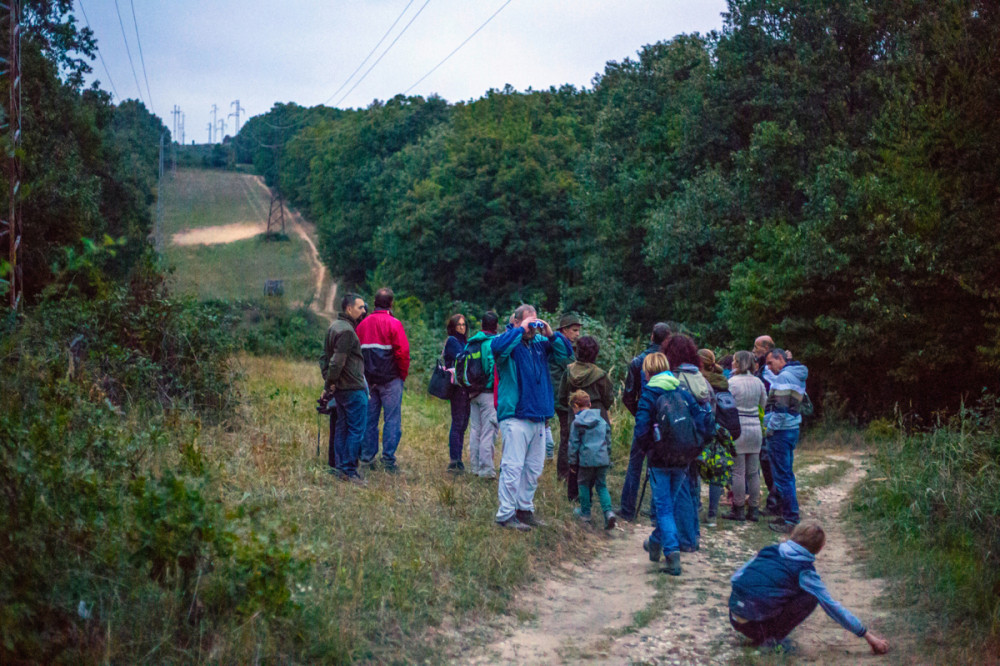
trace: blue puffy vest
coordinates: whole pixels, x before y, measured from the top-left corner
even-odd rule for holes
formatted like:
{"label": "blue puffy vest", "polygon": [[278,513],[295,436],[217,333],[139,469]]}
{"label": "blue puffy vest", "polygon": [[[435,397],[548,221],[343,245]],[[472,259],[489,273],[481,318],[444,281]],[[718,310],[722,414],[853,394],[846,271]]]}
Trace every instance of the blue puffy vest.
{"label": "blue puffy vest", "polygon": [[762,621],[776,616],[787,603],[794,597],[804,593],[799,584],[799,574],[804,571],[816,571],[813,562],[789,559],[781,556],[778,545],[771,545],[761,550],[755,558],[732,584],[732,591],[729,602],[729,607],[733,614],[750,621]]}

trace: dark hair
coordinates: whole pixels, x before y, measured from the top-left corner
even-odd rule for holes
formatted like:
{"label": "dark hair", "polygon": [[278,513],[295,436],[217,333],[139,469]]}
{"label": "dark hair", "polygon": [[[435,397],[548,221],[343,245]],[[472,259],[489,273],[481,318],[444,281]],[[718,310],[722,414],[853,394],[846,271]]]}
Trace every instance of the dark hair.
{"label": "dark hair", "polygon": [[651,338],[652,343],[657,344],[662,344],[672,333],[670,325],[664,322],[658,322],[653,326]]}
{"label": "dark hair", "polygon": [[497,330],[499,319],[498,314],[494,311],[490,310],[483,315],[481,325],[483,331],[494,332]]}
{"label": "dark hair", "polygon": [[350,306],[353,305],[355,301],[362,298],[361,296],[357,294],[352,292],[347,292],[341,300],[341,311],[346,313],[346,309]]}
{"label": "dark hair", "polygon": [[783,360],[787,362],[787,355],[786,351],[777,347],[775,347],[766,353],[765,360],[773,356],[779,357]]}
{"label": "dark hair", "polygon": [[394,296],[392,289],[388,287],[383,287],[376,292],[374,298],[374,307],[382,309],[388,309],[392,307]]}
{"label": "dark hair", "polygon": [[697,347],[693,340],[689,337],[684,335],[673,335],[661,344],[661,350],[666,356],[671,369],[676,370],[682,364],[690,364],[701,370],[701,359],[698,353]]}
{"label": "dark hair", "polygon": [[733,366],[734,356],[733,354],[727,354],[720,359],[719,363],[723,369],[732,370]]}
{"label": "dark hair", "polygon": [[594,363],[598,356],[600,347],[598,342],[593,336],[583,336],[576,341],[576,359],[581,362],[590,363]]}
{"label": "dark hair", "polygon": [[449,336],[456,336],[458,322],[464,319],[466,322],[466,334],[460,334],[463,335],[467,335],[468,329],[468,320],[463,314],[457,313],[450,317],[447,323],[447,332]]}

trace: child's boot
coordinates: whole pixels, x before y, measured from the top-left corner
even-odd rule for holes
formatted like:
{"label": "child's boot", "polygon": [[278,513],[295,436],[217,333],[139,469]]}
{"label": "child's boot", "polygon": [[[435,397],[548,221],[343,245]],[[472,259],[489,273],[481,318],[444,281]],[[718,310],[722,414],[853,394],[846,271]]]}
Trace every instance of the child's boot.
{"label": "child's boot", "polygon": [[589,513],[584,514],[580,507],[576,507],[573,512],[576,517],[583,522],[590,523],[591,517]]}
{"label": "child's boot", "polygon": [[613,511],[609,510],[604,513],[605,519],[605,530],[611,530],[615,528],[617,518]]}
{"label": "child's boot", "polygon": [[743,522],[746,518],[745,514],[746,508],[743,506],[734,506],[730,512],[723,515],[723,519],[736,521]]}
{"label": "child's boot", "polygon": [[679,576],[682,572],[680,560],[680,551],[675,551],[666,556],[666,566],[662,571],[670,575]]}

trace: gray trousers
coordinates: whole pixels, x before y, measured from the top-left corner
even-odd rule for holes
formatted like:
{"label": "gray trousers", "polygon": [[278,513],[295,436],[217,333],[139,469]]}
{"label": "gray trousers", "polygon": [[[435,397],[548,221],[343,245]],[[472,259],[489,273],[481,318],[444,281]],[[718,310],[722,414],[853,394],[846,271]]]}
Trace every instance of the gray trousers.
{"label": "gray trousers", "polygon": [[504,521],[514,515],[516,510],[534,511],[533,499],[544,464],[545,448],[545,422],[535,422],[513,418],[509,418],[500,422],[500,428],[503,439],[503,446],[498,491],[499,508],[496,517],[496,521]]}
{"label": "gray trousers", "polygon": [[471,472],[479,476],[491,478],[495,476],[494,461],[494,451],[495,439],[499,429],[496,410],[493,403],[493,392],[485,392],[479,394],[471,399],[471,406],[470,419],[471,426],[469,446]]}
{"label": "gray trousers", "polygon": [[760,480],[759,467],[759,453],[751,453],[749,454],[736,454],[732,474],[733,506],[743,506],[745,496],[749,494],[748,506],[759,507]]}

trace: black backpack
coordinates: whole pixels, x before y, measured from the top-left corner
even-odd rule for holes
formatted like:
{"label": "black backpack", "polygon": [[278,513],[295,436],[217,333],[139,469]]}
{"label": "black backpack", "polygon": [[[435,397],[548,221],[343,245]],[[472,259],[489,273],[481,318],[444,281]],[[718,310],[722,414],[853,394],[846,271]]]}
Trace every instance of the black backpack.
{"label": "black backpack", "polygon": [[721,426],[727,430],[734,441],[740,437],[741,433],[741,427],[739,413],[733,395],[728,391],[718,391],[716,394],[716,411],[715,416],[717,425]]}
{"label": "black backpack", "polygon": [[710,420],[711,413],[699,405],[688,391],[681,389],[668,391],[656,399],[653,439],[650,460],[666,467],[681,467],[686,466],[699,456],[703,449],[705,441],[704,424],[697,424],[692,416],[691,404],[699,412],[706,412]]}
{"label": "black backpack", "polygon": [[455,371],[455,381],[460,385],[473,390],[481,392],[485,391],[489,381],[483,366],[482,357],[482,345],[489,340],[480,340],[468,343],[456,358],[454,367]]}

